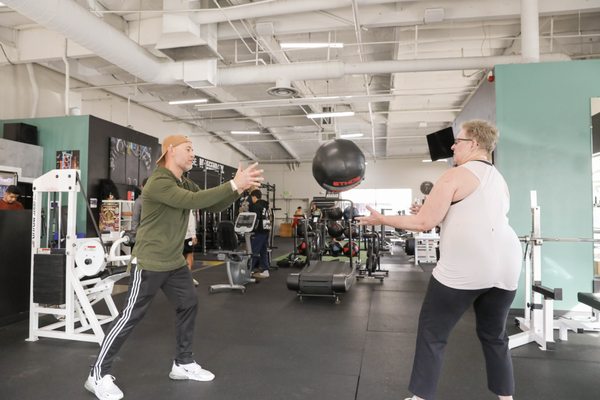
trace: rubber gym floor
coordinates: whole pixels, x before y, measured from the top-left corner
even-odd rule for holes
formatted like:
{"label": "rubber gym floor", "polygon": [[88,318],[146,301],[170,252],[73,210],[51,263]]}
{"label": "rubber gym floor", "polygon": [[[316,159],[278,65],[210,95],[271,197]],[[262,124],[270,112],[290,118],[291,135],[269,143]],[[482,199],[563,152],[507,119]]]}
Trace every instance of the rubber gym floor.
{"label": "rubber gym floor", "polygon": [[[263,400],[267,399],[336,400],[401,400],[408,396],[407,387],[411,369],[419,310],[432,267],[415,266],[404,254],[383,257],[384,266],[391,274],[381,285],[378,281],[358,281],[337,306],[330,298],[308,298],[301,302],[285,285],[286,276],[295,268],[272,270],[270,278],[248,286],[246,293],[228,292],[208,294],[208,285],[226,281],[226,268],[197,259],[193,275],[200,283],[197,289],[200,304],[195,333],[195,357],[199,363],[217,375],[213,382],[172,381],[168,378],[174,347],[174,313],[165,296],[158,294],[147,315],[131,335],[120,352],[112,371],[127,399],[151,400],[160,399]],[[82,387],[98,350],[97,344],[43,338],[35,342],[27,342],[28,320],[0,327],[0,399],[91,399],[96,398]],[[600,335],[596,333],[570,334],[568,342],[558,342],[554,351],[541,352],[534,343],[512,350],[517,385],[515,399],[560,399],[597,400],[600,395]],[[438,395],[441,400],[496,399],[487,389],[484,365],[479,343],[475,335],[473,314],[469,311],[455,328],[448,345]],[[274,258],[291,249],[290,239],[277,238]],[[124,294],[117,294],[114,299],[119,307],[123,303]],[[516,331],[510,318],[509,330]]]}

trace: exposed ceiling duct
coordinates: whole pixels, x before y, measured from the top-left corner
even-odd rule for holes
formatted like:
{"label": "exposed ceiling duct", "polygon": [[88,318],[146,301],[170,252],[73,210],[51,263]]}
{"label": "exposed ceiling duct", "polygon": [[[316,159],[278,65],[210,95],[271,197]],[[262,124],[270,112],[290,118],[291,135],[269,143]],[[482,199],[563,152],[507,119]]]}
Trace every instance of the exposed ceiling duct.
{"label": "exposed ceiling duct", "polygon": [[163,63],[127,37],[123,33],[105,22],[71,0],[6,0],[4,4],[41,25],[58,32],[101,57],[117,65],[126,71],[148,82],[169,84],[178,82],[175,77],[177,70],[182,66],[174,63]]}
{"label": "exposed ceiling duct", "polygon": [[[340,8],[348,6],[348,0],[280,0],[276,1],[268,0],[263,1],[227,7],[223,7],[198,11],[192,14],[191,18],[197,23],[201,24],[222,22],[252,18],[257,18],[322,10],[326,10]],[[370,5],[392,3],[397,3],[402,1],[396,0],[357,0],[357,3],[364,5]],[[403,0],[403,1],[415,1],[413,0]]]}
{"label": "exposed ceiling duct", "polygon": [[[284,77],[292,81],[299,80],[333,79],[347,75],[370,74],[386,74],[404,72],[464,70],[487,69],[492,68],[498,64],[512,64],[524,62],[521,56],[491,56],[489,57],[473,57],[451,58],[420,60],[396,60],[355,63],[345,63],[338,61],[294,64],[276,64],[260,66],[250,66],[222,69],[218,70],[218,84],[223,86],[256,83],[267,83],[272,82],[274,76]],[[547,54],[540,57],[544,61],[563,61],[571,59],[563,54]]]}
{"label": "exposed ceiling duct", "polygon": [[[339,78],[345,75],[362,74],[384,74],[404,72],[462,70],[491,68],[497,64],[507,64],[524,62],[521,56],[470,57],[418,60],[398,60],[351,63],[344,63],[340,61],[286,64],[276,64],[216,69],[216,60],[199,60],[187,62],[162,62],[135,43],[122,33],[70,0],[6,0],[5,4],[42,25],[62,33],[67,37],[132,74],[148,82],[159,83],[179,83],[183,81],[194,88],[211,86],[215,80],[217,85],[225,86],[258,83],[270,83],[278,79],[287,81],[328,79]],[[546,55],[541,58],[546,61],[568,60],[568,57],[561,55]],[[285,3],[305,3],[302,1],[290,1]]]}

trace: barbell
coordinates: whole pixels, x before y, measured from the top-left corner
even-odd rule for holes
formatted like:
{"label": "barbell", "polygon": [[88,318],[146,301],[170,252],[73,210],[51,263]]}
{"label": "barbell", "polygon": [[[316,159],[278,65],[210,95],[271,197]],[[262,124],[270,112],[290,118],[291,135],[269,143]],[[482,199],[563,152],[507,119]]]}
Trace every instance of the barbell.
{"label": "barbell", "polygon": [[558,237],[539,237],[523,236],[519,236],[519,240],[522,242],[542,242],[546,241],[551,242],[587,242],[596,243],[596,242],[600,243],[600,239],[586,238],[580,238]]}

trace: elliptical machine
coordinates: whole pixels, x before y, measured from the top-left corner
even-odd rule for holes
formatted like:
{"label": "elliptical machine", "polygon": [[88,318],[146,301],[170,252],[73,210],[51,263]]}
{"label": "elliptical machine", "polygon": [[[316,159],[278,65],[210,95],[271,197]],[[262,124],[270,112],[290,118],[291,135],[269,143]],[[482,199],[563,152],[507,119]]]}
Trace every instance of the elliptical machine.
{"label": "elliptical machine", "polygon": [[[244,294],[246,289],[245,285],[257,281],[251,275],[252,250],[251,243],[251,236],[257,220],[257,213],[249,212],[241,212],[236,219],[235,225],[230,221],[221,221],[217,228],[217,241],[219,249],[217,252],[219,259],[226,261],[226,267],[228,279],[228,283],[211,285],[209,288],[209,293],[232,290],[239,290]],[[244,236],[245,249],[238,251],[238,234]]]}

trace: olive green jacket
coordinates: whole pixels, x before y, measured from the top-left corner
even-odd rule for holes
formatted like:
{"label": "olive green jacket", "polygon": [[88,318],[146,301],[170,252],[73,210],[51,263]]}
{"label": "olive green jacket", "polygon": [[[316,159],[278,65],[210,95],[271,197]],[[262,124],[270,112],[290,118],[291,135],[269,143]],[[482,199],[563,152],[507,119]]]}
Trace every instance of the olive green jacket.
{"label": "olive green jacket", "polygon": [[185,259],[182,253],[186,231],[189,219],[190,209],[200,209],[208,211],[219,211],[223,210],[233,203],[239,196],[238,192],[233,190],[230,182],[226,182],[218,187],[202,190],[192,181],[184,177],[180,180],[175,177],[171,171],[163,167],[157,167],[147,182],[142,193],[142,210],[140,224],[137,230],[136,241],[132,254],[132,260],[137,259],[138,268],[151,271],[170,271],[186,265]]}

